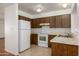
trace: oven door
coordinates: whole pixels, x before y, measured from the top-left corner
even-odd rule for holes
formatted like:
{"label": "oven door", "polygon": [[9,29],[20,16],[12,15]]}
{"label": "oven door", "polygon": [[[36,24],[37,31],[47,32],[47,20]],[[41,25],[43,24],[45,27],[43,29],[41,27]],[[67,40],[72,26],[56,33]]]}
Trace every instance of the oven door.
{"label": "oven door", "polygon": [[38,37],[38,42],[41,43],[48,43],[48,35],[46,34],[39,34]]}

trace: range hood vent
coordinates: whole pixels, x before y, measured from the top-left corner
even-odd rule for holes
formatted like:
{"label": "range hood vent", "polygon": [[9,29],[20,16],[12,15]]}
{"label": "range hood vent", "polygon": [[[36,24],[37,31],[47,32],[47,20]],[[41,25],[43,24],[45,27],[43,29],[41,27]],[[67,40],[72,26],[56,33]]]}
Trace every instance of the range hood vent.
{"label": "range hood vent", "polygon": [[49,26],[51,24],[49,23],[41,23],[40,26]]}

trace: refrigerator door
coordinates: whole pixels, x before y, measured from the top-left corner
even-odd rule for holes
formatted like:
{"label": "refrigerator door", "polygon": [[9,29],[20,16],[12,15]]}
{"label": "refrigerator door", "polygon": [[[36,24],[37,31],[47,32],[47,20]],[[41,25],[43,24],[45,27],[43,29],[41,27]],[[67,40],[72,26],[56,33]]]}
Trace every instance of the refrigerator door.
{"label": "refrigerator door", "polygon": [[29,21],[19,20],[19,29],[30,29],[31,27],[30,22]]}
{"label": "refrigerator door", "polygon": [[26,21],[26,27],[27,25],[26,29],[31,29],[31,26],[30,21]]}
{"label": "refrigerator door", "polygon": [[20,52],[21,52],[29,48],[30,48],[30,30],[20,30]]}

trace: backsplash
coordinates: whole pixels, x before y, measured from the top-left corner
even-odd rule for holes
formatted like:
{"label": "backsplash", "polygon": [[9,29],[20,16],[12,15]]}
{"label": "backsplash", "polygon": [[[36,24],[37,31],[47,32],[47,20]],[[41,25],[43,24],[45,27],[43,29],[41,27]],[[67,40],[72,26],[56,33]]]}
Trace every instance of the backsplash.
{"label": "backsplash", "polygon": [[63,34],[71,33],[71,29],[69,28],[45,28],[45,30],[42,30],[42,28],[32,28],[32,32],[30,33],[38,34],[44,32],[46,32],[48,34],[58,34],[56,33],[60,34],[58,33]]}

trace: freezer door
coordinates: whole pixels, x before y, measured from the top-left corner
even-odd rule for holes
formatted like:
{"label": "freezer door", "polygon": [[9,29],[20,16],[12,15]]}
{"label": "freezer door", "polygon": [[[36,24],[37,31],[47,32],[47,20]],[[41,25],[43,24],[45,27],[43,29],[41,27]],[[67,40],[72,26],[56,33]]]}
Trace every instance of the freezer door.
{"label": "freezer door", "polygon": [[29,48],[30,48],[30,30],[20,30],[20,52],[21,52]]}
{"label": "freezer door", "polygon": [[26,29],[31,29],[31,26],[30,21],[26,21],[26,27],[27,25]]}
{"label": "freezer door", "polygon": [[30,29],[31,27],[30,22],[29,21],[19,20],[19,29]]}

